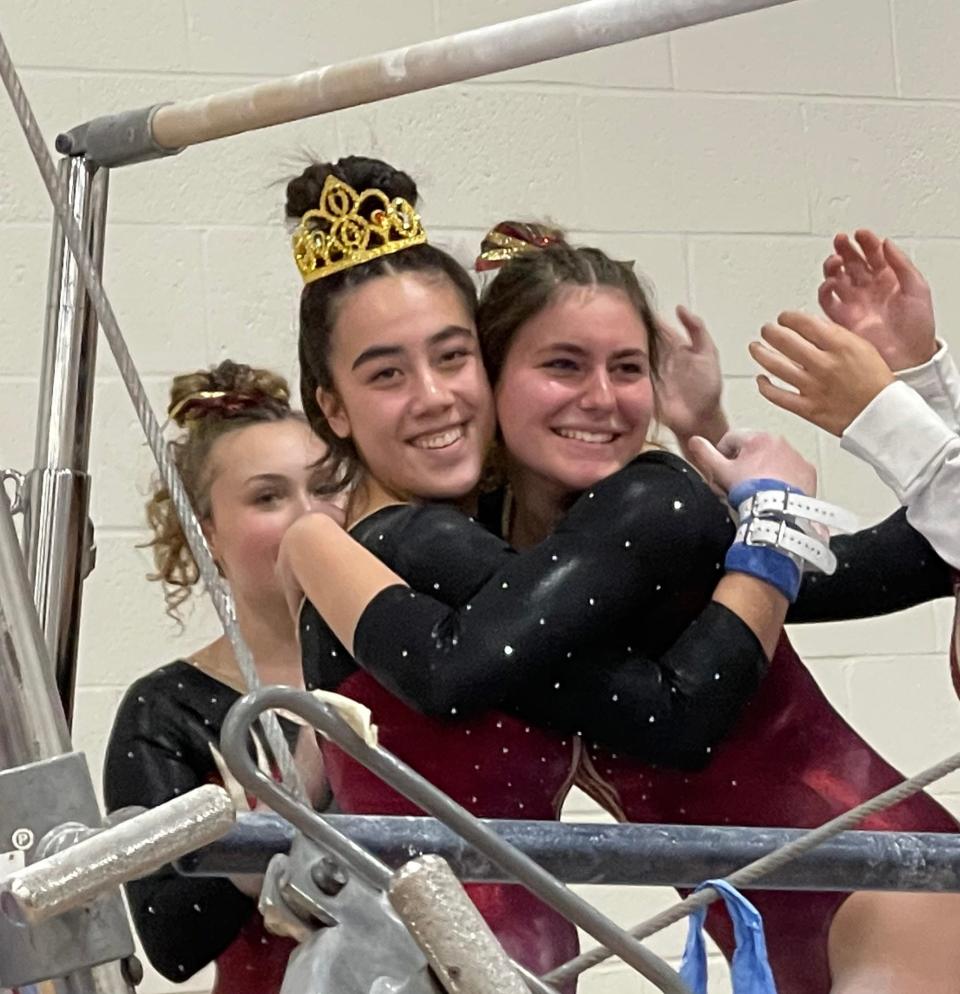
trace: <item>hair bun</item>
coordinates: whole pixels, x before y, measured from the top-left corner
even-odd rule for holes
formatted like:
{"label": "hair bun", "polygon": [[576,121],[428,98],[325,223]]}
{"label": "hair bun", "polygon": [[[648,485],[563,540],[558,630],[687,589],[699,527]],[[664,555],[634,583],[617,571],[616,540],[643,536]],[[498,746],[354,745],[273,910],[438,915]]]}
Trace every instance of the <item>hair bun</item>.
{"label": "hair bun", "polygon": [[290,391],[286,379],[272,371],[234,362],[228,359],[208,369],[180,375],[174,378],[171,388],[168,412],[171,419],[181,428],[188,422],[213,414],[228,416],[236,409],[244,409],[266,403],[289,408]]}
{"label": "hair bun", "polygon": [[475,261],[475,271],[481,272],[497,269],[515,258],[555,246],[568,246],[564,232],[560,229],[542,223],[510,221],[501,222],[489,231],[482,240],[480,253]]}
{"label": "hair bun", "polygon": [[419,196],[416,184],[408,174],[391,166],[382,160],[359,156],[346,156],[333,163],[314,163],[287,184],[285,213],[288,218],[300,219],[307,211],[317,208],[323,186],[328,176],[332,175],[359,191],[370,188],[379,189],[390,198],[402,197],[415,207]]}

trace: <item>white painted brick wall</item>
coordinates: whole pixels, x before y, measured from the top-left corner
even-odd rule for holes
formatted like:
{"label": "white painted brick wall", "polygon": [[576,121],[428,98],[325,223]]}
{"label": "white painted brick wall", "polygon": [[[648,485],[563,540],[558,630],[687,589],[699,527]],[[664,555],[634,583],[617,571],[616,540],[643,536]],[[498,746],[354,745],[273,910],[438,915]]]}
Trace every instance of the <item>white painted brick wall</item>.
{"label": "white painted brick wall", "polygon": [[[954,44],[960,13],[950,0],[801,0],[782,8],[463,85],[193,149],[176,159],[130,168],[113,175],[105,280],[154,402],[162,403],[169,374],[231,356],[294,373],[296,275],[287,254],[277,181],[297,170],[303,154],[379,153],[409,168],[421,181],[424,214],[443,240],[469,259],[484,228],[506,215],[550,217],[650,274],[665,309],[687,300],[706,316],[722,348],[730,409],[738,420],[785,430],[820,466],[823,493],[875,518],[892,506],[872,475],[807,426],[767,408],[755,393],[745,342],[784,306],[813,305],[818,263],[835,228],[867,224],[903,239],[927,269],[936,290],[942,335],[960,345],[954,330],[960,317],[960,70]],[[94,114],[204,93],[554,6],[560,0],[406,0],[362,3],[171,0],[164,4],[22,0],[6,7],[2,27],[47,136]],[[200,605],[182,635],[164,615],[160,591],[145,582],[149,556],[137,547],[151,465],[108,354],[102,355],[92,466],[100,562],[86,589],[76,729],[99,777],[100,755],[115,704],[129,680],[202,642],[215,630],[209,609]],[[898,618],[806,629],[796,639],[837,706],[894,761],[913,771],[956,745],[960,722],[945,663],[950,612],[926,606]],[[0,324],[0,465],[30,465],[50,212],[9,108],[0,100],[0,267],[5,275]],[[600,890],[588,892],[626,923],[669,901],[670,893]],[[636,989],[614,965],[583,982],[583,994],[613,994]],[[571,818],[601,817],[580,795],[567,805]],[[678,931],[656,940],[656,948],[676,957],[682,938]],[[960,808],[960,780],[944,783],[939,796]],[[151,974],[144,991],[173,989]],[[204,991],[202,976],[180,990]],[[721,963],[714,991],[727,989]]]}

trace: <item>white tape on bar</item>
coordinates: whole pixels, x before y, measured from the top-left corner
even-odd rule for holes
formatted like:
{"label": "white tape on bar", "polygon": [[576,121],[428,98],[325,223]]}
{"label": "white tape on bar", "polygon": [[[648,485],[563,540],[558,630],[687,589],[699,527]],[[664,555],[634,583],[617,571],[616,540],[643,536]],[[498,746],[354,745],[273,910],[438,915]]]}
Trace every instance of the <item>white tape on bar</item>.
{"label": "white tape on bar", "polygon": [[562,8],[251,86],[157,108],[152,120],[153,138],[160,147],[173,150],[199,143],[511,69],[792,2],[796,0],[587,0]]}

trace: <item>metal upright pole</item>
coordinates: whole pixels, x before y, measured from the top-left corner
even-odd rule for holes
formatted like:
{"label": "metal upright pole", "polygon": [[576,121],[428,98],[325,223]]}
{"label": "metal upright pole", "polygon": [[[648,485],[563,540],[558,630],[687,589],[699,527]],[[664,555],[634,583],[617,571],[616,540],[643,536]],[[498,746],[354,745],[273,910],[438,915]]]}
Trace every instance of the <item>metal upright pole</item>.
{"label": "metal upright pole", "polygon": [[[0,486],[0,769],[11,769],[68,753],[71,748],[70,734],[58,694],[43,635],[39,625],[6,491]],[[40,984],[35,990],[48,994],[118,994],[133,991],[121,963],[108,963]]]}
{"label": "metal upright pole", "polygon": [[[83,580],[93,566],[93,537],[88,518],[89,498],[88,458],[96,350],[97,322],[60,224],[54,221],[37,423],[34,468],[25,476],[23,492],[25,523],[23,534],[24,550],[38,614],[56,674],[58,688],[68,722],[72,714]],[[91,166],[82,158],[61,160],[60,173],[74,215],[98,267],[102,266],[109,171]]]}
{"label": "metal upright pole", "polygon": [[39,628],[6,491],[0,486],[0,636],[0,769],[7,769],[59,755],[71,750],[70,737],[49,664],[42,634]]}
{"label": "metal upright pole", "polygon": [[[19,549],[5,492],[0,498],[0,625],[7,635],[0,648],[0,768],[9,769],[70,751],[69,717],[73,704],[82,585],[93,564],[92,532],[88,520],[89,494],[88,460],[97,324],[60,225],[54,220],[37,420],[34,468],[25,475],[22,495],[24,509],[23,552]],[[109,171],[92,167],[82,159],[63,159],[59,170],[74,212],[98,265],[102,265]],[[93,994],[133,990],[119,963],[109,963],[41,984],[36,990],[52,994]]]}

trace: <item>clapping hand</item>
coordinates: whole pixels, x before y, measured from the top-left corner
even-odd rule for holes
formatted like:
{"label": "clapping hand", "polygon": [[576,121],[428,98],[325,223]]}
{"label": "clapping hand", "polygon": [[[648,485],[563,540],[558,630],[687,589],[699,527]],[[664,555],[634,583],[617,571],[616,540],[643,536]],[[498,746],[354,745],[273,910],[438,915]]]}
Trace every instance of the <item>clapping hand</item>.
{"label": "clapping hand", "polygon": [[882,239],[870,230],[861,229],[855,232],[856,245],[846,234],[838,234],[834,240],[834,252],[823,263],[824,279],[819,288],[818,295],[822,309],[830,320],[850,330],[874,346],[892,370],[906,369],[927,362],[936,353],[935,323],[930,289],[924,277],[905,254],[889,239]]}

